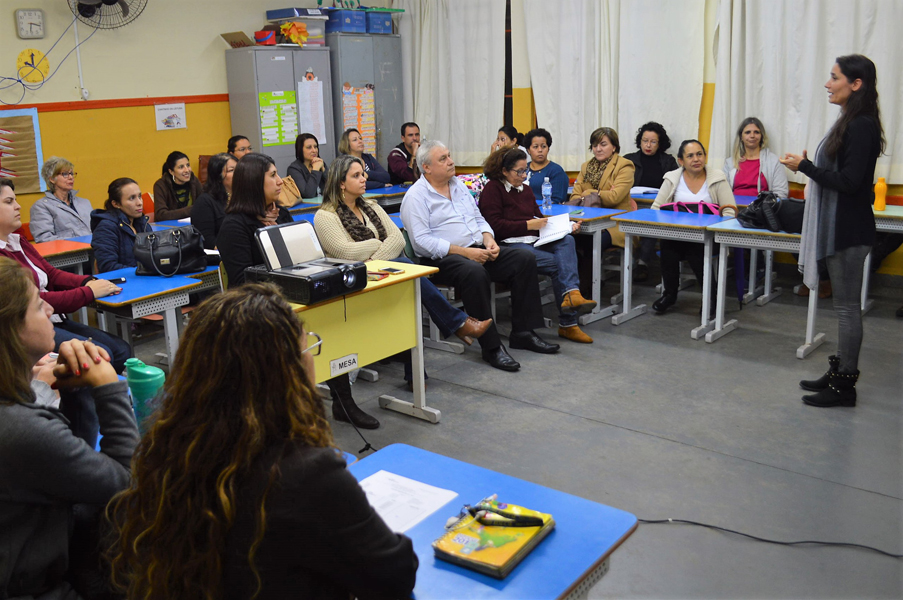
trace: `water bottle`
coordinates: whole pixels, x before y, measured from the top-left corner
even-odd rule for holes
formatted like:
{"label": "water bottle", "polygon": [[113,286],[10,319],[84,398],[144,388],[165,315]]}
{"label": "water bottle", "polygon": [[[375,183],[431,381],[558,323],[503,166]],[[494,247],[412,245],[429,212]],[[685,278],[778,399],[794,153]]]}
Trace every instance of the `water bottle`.
{"label": "water bottle", "polygon": [[878,182],[874,186],[875,199],[874,204],[874,211],[886,211],[886,201],[887,185],[884,177],[878,178]]}
{"label": "water bottle", "polygon": [[552,189],[552,185],[550,182],[548,177],[545,177],[541,188],[542,192],[542,212],[545,214],[550,214],[552,202],[551,203]]}
{"label": "water bottle", "polygon": [[147,365],[137,358],[130,358],[125,362],[126,372],[126,379],[132,395],[134,410],[140,433],[145,434],[145,421],[152,413],[156,407],[153,401],[164,384],[165,378],[164,372],[159,368]]}

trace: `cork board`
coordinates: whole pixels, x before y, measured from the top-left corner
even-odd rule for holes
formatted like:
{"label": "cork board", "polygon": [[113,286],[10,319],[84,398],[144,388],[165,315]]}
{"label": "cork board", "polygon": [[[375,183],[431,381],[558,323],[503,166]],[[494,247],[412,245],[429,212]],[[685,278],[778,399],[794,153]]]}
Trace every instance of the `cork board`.
{"label": "cork board", "polygon": [[46,186],[40,176],[40,170],[43,164],[40,140],[40,132],[36,109],[0,111],[0,177],[13,179],[17,194],[38,193],[45,190]]}

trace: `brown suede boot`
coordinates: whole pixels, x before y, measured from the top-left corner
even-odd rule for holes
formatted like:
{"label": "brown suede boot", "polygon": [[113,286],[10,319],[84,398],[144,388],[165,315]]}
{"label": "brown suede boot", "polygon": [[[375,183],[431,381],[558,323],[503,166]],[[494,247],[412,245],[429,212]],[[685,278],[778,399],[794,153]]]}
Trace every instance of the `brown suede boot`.
{"label": "brown suede boot", "polygon": [[593,339],[579,328],[577,325],[567,327],[559,327],[558,332],[559,337],[561,337],[577,343],[584,343],[586,344],[593,343]]}
{"label": "brown suede boot", "polygon": [[581,314],[586,314],[590,312],[595,308],[597,304],[595,301],[589,300],[583,297],[579,290],[572,290],[565,295],[560,308],[565,312]]}

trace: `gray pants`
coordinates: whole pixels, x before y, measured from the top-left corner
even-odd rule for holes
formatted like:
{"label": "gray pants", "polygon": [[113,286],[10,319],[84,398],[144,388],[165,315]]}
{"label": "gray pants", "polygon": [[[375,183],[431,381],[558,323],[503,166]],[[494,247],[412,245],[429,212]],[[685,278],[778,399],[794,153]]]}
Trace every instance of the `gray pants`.
{"label": "gray pants", "polygon": [[838,322],[838,345],[837,354],[840,359],[839,371],[845,373],[853,373],[857,371],[859,354],[863,335],[860,298],[863,279],[863,270],[865,259],[871,249],[869,246],[862,245],[846,248],[826,258],[827,268],[832,285],[833,303]]}

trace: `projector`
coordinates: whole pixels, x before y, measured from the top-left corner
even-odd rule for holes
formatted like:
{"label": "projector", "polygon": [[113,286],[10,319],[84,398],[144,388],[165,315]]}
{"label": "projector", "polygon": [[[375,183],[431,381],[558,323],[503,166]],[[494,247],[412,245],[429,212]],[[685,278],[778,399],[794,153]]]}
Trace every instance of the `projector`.
{"label": "projector", "polygon": [[245,271],[246,280],[252,282],[269,282],[278,286],[289,301],[306,305],[311,305],[364,289],[367,284],[367,270],[364,262],[339,259],[321,258],[294,265],[268,270],[265,265],[249,266]]}

